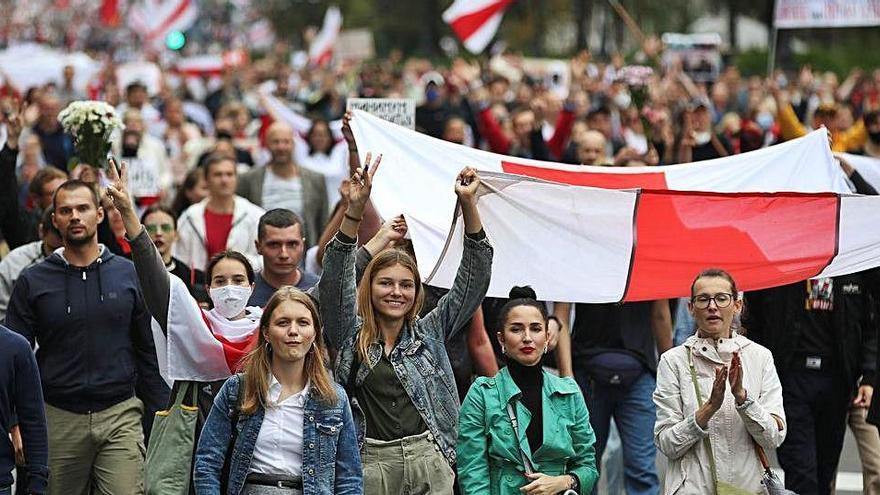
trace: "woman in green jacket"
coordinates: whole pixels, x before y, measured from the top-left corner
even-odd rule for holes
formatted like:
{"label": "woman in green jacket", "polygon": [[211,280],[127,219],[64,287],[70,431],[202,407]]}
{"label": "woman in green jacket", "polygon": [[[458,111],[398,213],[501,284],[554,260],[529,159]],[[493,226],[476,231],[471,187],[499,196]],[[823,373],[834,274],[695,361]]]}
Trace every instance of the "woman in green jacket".
{"label": "woman in green jacket", "polygon": [[[502,308],[499,319],[501,327],[496,335],[509,364],[493,378],[479,377],[471,387],[461,409],[457,451],[459,483],[463,494],[504,494],[555,495],[570,489],[582,495],[590,494],[598,478],[594,446],[595,439],[585,402],[574,379],[558,377],[544,371],[540,364],[543,354],[547,352],[546,310],[530,287],[514,287],[510,293],[510,301]],[[512,423],[509,411],[514,413],[517,425]]]}

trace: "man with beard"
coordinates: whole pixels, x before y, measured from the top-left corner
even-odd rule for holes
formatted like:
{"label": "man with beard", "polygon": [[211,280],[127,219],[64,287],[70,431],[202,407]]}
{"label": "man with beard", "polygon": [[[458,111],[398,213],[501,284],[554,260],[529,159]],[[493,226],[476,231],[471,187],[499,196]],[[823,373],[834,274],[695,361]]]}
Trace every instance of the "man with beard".
{"label": "man with beard", "polygon": [[263,207],[287,209],[297,214],[303,221],[303,231],[307,248],[316,243],[328,219],[329,215],[325,178],[322,174],[300,167],[293,159],[294,145],[293,130],[286,124],[276,122],[269,127],[266,134],[266,144],[271,154],[271,160],[267,165],[256,168],[241,177],[238,184],[237,193],[255,204]]}
{"label": "man with beard", "polygon": [[6,318],[6,326],[24,336],[33,345],[38,344],[36,355],[41,377],[49,435],[49,494],[86,493],[92,485],[98,493],[143,493],[144,427],[152,423],[153,414],[165,405],[169,391],[159,373],[148,313],[144,305],[133,263],[113,254],[97,241],[97,226],[105,214],[94,188],[78,179],[62,184],[54,195],[52,222],[62,235],[63,246],[44,261],[25,270],[15,284]]}

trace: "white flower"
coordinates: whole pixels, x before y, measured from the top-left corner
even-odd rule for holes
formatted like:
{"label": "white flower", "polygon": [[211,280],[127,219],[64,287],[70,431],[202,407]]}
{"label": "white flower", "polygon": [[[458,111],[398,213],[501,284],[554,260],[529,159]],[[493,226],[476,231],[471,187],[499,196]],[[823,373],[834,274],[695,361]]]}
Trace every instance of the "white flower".
{"label": "white flower", "polygon": [[74,101],[59,113],[59,119],[65,131],[75,136],[83,127],[86,123],[90,123],[95,134],[101,136],[107,135],[115,129],[122,129],[124,126],[117,116],[114,108],[106,102],[100,101]]}

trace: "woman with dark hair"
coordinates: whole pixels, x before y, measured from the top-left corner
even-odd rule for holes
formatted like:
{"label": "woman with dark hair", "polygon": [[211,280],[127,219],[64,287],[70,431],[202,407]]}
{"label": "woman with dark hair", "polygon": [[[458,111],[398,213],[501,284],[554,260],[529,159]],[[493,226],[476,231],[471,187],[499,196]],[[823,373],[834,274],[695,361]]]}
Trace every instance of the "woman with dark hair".
{"label": "woman with dark hair", "polygon": [[743,304],[731,274],[719,269],[707,269],[693,280],[688,308],[696,323],[697,332],[684,343],[664,353],[658,366],[656,390],[653,397],[658,412],[654,432],[655,445],[669,458],[664,493],[704,493],[714,490],[717,494],[764,493],[761,481],[765,470],[760,453],[765,449],[776,449],[786,437],[782,390],[772,355],[769,350],[737,333],[733,327],[734,317],[741,312]]}
{"label": "woman with dark hair", "polygon": [[541,359],[548,349],[547,316],[545,305],[536,300],[536,293],[529,287],[514,287],[510,292],[510,300],[500,310],[497,337],[508,364],[494,377],[480,377],[473,383],[462,406],[457,447],[459,483],[464,494],[556,494],[570,490],[583,495],[591,493],[598,478],[594,446],[595,440],[584,399],[576,382],[570,377],[562,378],[542,370]]}
{"label": "woman with dark hair", "polygon": [[[279,289],[268,302],[260,320],[258,337],[253,348],[242,362],[242,372],[227,380],[217,397],[199,440],[194,473],[196,493],[213,494],[331,495],[363,493],[362,474],[355,427],[345,389],[332,381],[324,360],[326,351],[321,332],[321,323],[315,303],[309,296],[291,285]],[[221,493],[224,464],[228,466],[226,491]]]}
{"label": "woman with dark hair", "polygon": [[341,183],[349,177],[349,147],[353,145],[353,140],[336,140],[327,120],[315,119],[304,139],[295,133],[294,159],[298,165],[324,175],[329,206],[331,210],[340,198],[339,188]]}
{"label": "woman with dark hair", "polygon": [[[153,318],[153,332],[160,372],[165,380],[173,383],[171,398],[173,402],[181,393],[186,395],[183,405],[197,408],[196,433],[197,437],[223,381],[236,372],[240,362],[254,341],[262,311],[259,307],[245,307],[254,287],[255,273],[247,258],[237,251],[224,251],[215,255],[208,264],[206,271],[206,288],[213,307],[209,310],[202,309],[181,279],[169,273],[161,255],[151,240],[146,229],[138,219],[127,189],[127,165],[123,162],[118,176],[114,165],[107,168],[112,182],[107,191],[114,205],[121,215],[132,250],[132,258],[143,291],[144,301]],[[197,392],[197,399],[194,405],[188,392],[194,388]]]}
{"label": "woman with dark hair", "polygon": [[451,493],[453,484],[458,415],[458,403],[453,373],[444,343],[465,325],[479,305],[488,287],[491,270],[492,249],[483,231],[476,203],[479,178],[473,169],[465,168],[458,177],[454,188],[461,206],[465,230],[464,248],[458,273],[451,289],[424,318],[417,318],[424,296],[416,263],[408,254],[398,250],[386,250],[376,254],[365,270],[360,286],[356,287],[355,262],[356,235],[380,159],[370,168],[371,155],[367,154],[364,169],[358,168],[351,178],[350,201],[339,231],[326,248],[323,273],[319,283],[321,313],[326,325],[328,343],[339,350],[335,372],[336,380],[345,384],[358,425],[358,437],[363,440],[364,485],[366,494]]}
{"label": "woman with dark hair", "polygon": [[200,167],[195,167],[187,173],[182,184],[178,187],[171,209],[174,212],[175,218],[179,218],[182,212],[187,209],[190,205],[198,203],[208,195],[207,186],[204,176],[204,170]]}

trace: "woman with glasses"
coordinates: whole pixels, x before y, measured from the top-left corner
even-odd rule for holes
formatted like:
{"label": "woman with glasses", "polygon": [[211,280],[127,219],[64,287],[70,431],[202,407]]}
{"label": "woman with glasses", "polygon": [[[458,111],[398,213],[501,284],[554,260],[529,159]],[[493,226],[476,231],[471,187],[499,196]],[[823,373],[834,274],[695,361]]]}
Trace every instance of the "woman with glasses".
{"label": "woman with glasses", "polygon": [[172,256],[173,246],[177,239],[177,227],[176,218],[169,208],[158,205],[152,205],[145,210],[141,217],[141,223],[158,251],[168,272],[182,280],[196,300],[201,303],[209,301],[208,296],[204,288],[204,275],[201,271],[193,270],[180,260]]}
{"label": "woman with glasses", "polygon": [[766,449],[775,449],[783,442],[786,433],[781,386],[770,351],[736,332],[732,323],[743,307],[733,277],[723,270],[709,269],[700,273],[692,284],[688,308],[696,323],[696,333],[683,344],[663,353],[658,366],[656,387],[653,398],[657,408],[657,418],[654,430],[655,444],[668,458],[664,493],[707,493],[707,487],[714,487],[717,494],[764,493],[761,481],[764,470],[759,453]]}

